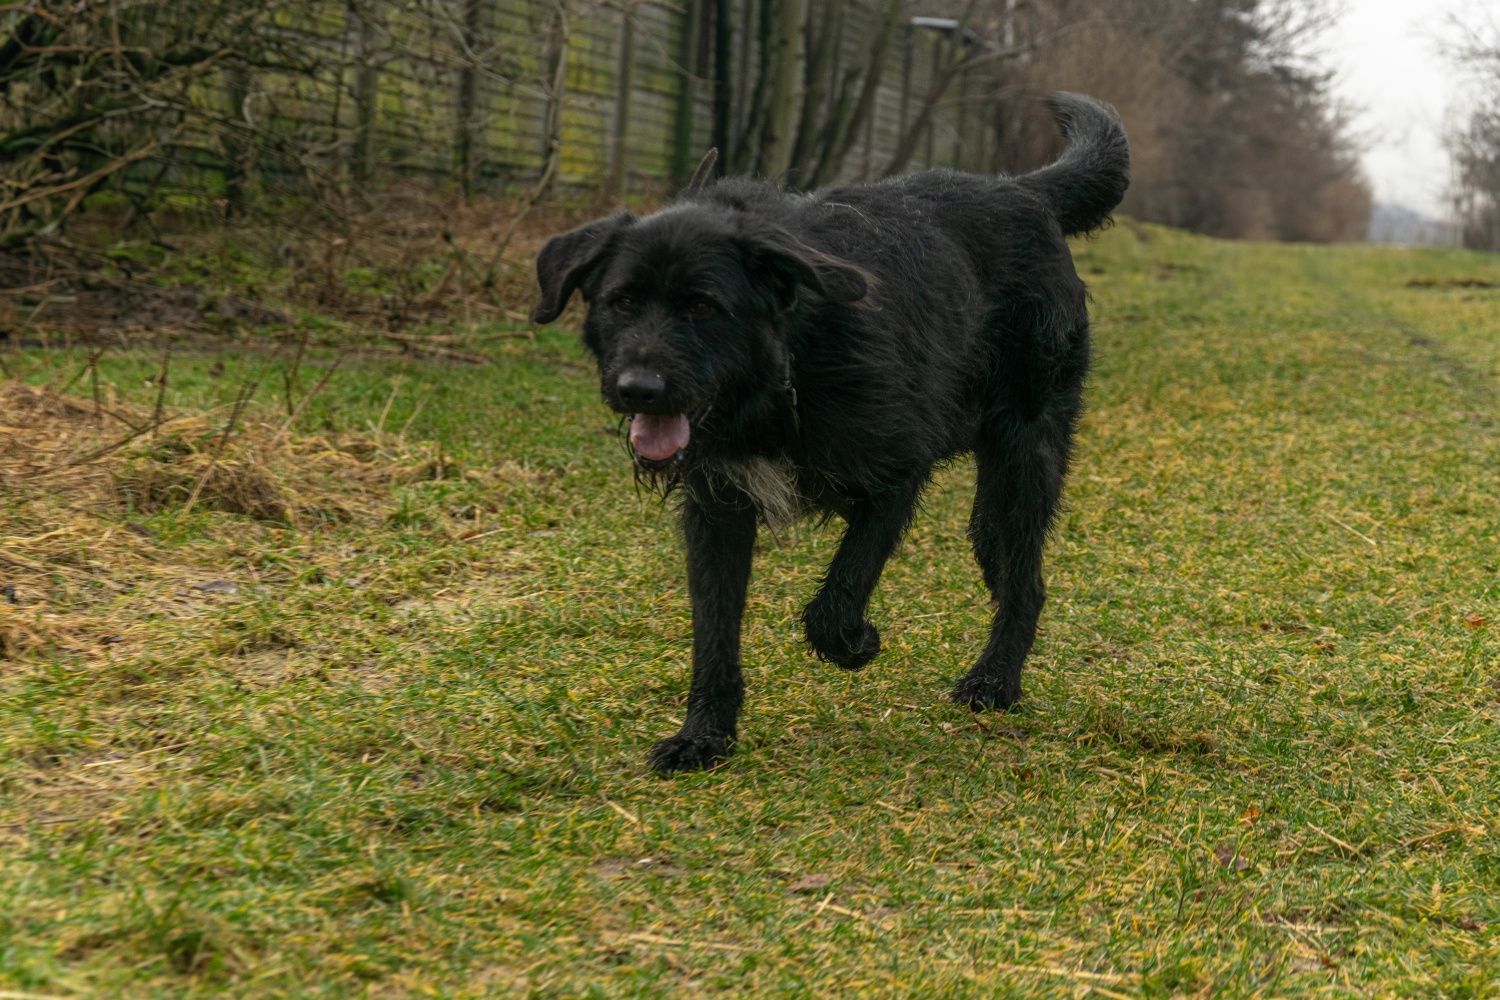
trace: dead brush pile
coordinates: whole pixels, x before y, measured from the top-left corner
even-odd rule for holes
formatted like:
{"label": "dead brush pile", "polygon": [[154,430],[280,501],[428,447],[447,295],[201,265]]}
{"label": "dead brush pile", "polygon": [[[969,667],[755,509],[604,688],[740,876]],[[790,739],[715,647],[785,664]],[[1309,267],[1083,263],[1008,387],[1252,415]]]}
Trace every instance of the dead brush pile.
{"label": "dead brush pile", "polygon": [[324,329],[311,342],[360,347],[362,353],[404,355],[464,363],[483,363],[480,347],[488,336],[531,336],[524,326],[534,290],[532,259],[549,236],[598,213],[599,205],[532,204],[504,197],[459,198],[414,185],[393,184],[335,203],[311,202],[229,226],[222,219],[170,214],[158,220],[163,234],[130,231],[122,208],[102,206],[71,222],[69,241],[38,240],[0,260],[0,327],[22,340],[53,340],[65,335],[89,343],[157,344],[164,329],[180,337],[215,340],[251,331],[256,337],[292,337],[300,314],[318,315]]}
{"label": "dead brush pile", "polygon": [[386,517],[396,506],[392,486],[449,476],[453,465],[436,449],[378,429],[369,435],[308,436],[294,433],[287,418],[274,419],[241,399],[217,410],[174,414],[131,406],[112,398],[82,399],[44,388],[4,381],[0,386],[0,660],[50,652],[93,652],[125,641],[130,623],[155,616],[190,617],[239,588],[224,576],[221,544],[168,545],[131,513],[170,513],[181,523],[196,512],[222,512],[207,533],[249,542],[259,533],[316,531],[325,526]]}

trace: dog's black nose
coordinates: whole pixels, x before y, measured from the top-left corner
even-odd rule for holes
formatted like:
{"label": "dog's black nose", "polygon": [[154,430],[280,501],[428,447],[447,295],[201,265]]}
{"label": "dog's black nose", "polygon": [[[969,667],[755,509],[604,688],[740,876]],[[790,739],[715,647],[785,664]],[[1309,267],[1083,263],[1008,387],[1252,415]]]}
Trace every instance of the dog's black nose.
{"label": "dog's black nose", "polygon": [[617,379],[616,387],[621,400],[628,408],[637,411],[656,406],[662,402],[666,394],[666,383],[662,377],[639,368],[630,368],[622,372]]}

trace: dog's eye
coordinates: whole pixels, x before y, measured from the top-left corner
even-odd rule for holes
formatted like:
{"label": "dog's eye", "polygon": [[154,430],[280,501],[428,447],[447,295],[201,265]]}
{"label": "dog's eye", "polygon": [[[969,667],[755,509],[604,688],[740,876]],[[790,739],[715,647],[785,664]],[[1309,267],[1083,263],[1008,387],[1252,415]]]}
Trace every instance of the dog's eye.
{"label": "dog's eye", "polygon": [[691,318],[699,320],[711,317],[717,310],[715,304],[709,300],[705,299],[697,299],[690,303],[688,308],[688,312]]}
{"label": "dog's eye", "polygon": [[617,295],[611,301],[611,305],[614,310],[625,315],[633,315],[639,310],[639,303],[637,299],[629,295]]}

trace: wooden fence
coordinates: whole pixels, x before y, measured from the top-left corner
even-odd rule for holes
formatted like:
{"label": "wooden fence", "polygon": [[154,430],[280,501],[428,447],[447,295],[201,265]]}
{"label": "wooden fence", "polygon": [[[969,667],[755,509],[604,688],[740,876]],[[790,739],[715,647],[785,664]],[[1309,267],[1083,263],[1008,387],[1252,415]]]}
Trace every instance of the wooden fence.
{"label": "wooden fence", "polygon": [[[623,194],[657,192],[677,182],[715,138],[714,16],[728,14],[732,77],[752,80],[759,53],[753,18],[764,0],[683,3],[575,0],[315,0],[278,19],[278,27],[315,55],[316,70],[225,70],[221,95],[231,116],[346,166],[356,179],[381,174],[414,175],[488,188],[533,186],[549,169],[564,186]],[[955,41],[950,33],[916,22],[904,7],[870,113],[839,174],[845,178],[880,177]],[[994,132],[984,123],[983,74],[965,71],[947,89],[920,138],[912,165],[987,166]],[[878,0],[848,0],[831,76],[838,76],[840,55],[852,63],[869,40]],[[726,117],[729,130],[743,128],[752,94],[740,93]]]}

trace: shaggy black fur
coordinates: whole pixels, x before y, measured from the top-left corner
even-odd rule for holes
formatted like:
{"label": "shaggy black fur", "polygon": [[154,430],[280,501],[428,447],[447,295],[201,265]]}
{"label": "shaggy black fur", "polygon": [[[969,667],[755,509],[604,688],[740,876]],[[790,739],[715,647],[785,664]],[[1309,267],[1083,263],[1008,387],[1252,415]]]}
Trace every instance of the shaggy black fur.
{"label": "shaggy black fur", "polygon": [[935,465],[967,452],[976,456],[978,484],[968,533],[995,606],[990,639],[951,697],[976,710],[1013,704],[1044,600],[1041,551],[1064,484],[1090,354],[1085,294],[1064,238],[1104,225],[1129,183],[1127,141],[1113,108],[1079,95],[1058,94],[1051,103],[1069,143],[1057,163],[1015,179],[932,170],[869,185],[832,187],[800,195],[749,178],[694,184],[672,206],[647,216],[620,213],[551,239],[539,255],[537,322],[554,321],[576,289],[589,305],[583,340],[598,361],[604,398],[615,411],[632,415],[637,466],[661,485],[680,487],[694,631],[692,684],[683,728],[651,750],[650,761],[662,773],[707,767],[729,754],[741,702],[740,627],[757,525],[794,500],[798,509],[842,516],[848,528],[817,593],[803,612],[806,641],[818,656],[850,671],[867,665],[881,645],[865,609],[883,567],[904,533]]}

